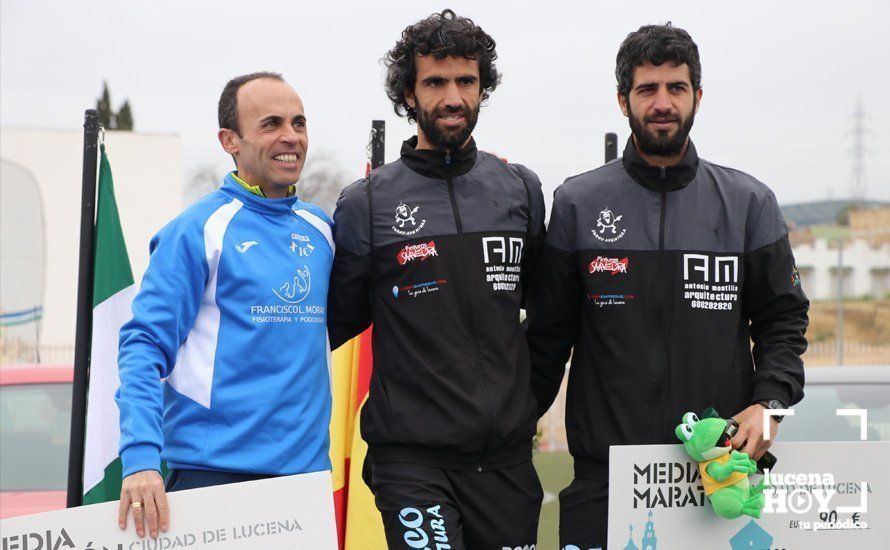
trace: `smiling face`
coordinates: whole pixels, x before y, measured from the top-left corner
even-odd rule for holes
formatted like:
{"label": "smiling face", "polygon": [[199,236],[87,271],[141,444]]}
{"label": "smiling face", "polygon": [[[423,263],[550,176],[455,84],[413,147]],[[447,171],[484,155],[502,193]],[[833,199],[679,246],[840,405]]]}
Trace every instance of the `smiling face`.
{"label": "smiling face", "polygon": [[304,164],[308,147],[308,137],[305,114],[301,99],[294,89],[283,81],[267,78],[260,78],[246,83],[237,91],[238,118],[241,135],[230,129],[219,129],[219,139],[224,149],[235,158],[239,177],[251,185],[260,187],[268,198],[278,198],[286,196],[288,188],[298,181]]}
{"label": "smiling face", "polygon": [[424,149],[439,148],[450,150],[459,148],[467,143],[477,122],[481,99],[481,93],[478,61],[458,56],[447,56],[442,59],[436,59],[432,54],[416,57],[416,83],[413,90],[405,92],[405,101],[417,112],[418,132],[418,148]]}
{"label": "smiling face", "polygon": [[628,117],[636,146],[642,155],[678,160],[685,151],[688,134],[692,127],[702,93],[701,89],[693,90],[688,64],[674,65],[668,61],[658,66],[647,62],[635,68],[630,93],[626,96],[619,94],[618,99],[623,113]]}

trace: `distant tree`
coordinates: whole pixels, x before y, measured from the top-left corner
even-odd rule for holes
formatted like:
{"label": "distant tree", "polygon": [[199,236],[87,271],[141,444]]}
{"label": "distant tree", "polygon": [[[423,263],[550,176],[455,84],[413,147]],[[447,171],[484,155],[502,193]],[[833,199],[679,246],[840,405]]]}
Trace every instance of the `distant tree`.
{"label": "distant tree", "polygon": [[185,198],[189,203],[198,199],[219,187],[222,182],[221,172],[215,163],[204,163],[196,166],[191,170],[184,191]]}
{"label": "distant tree", "polygon": [[855,204],[851,203],[847,204],[840,209],[836,217],[835,221],[837,225],[845,226],[849,226],[850,212],[857,209]]}
{"label": "distant tree", "polygon": [[135,128],[130,105],[128,100],[125,100],[115,117],[115,129],[120,130],[131,131]]}
{"label": "distant tree", "polygon": [[112,129],[112,125],[115,117],[111,103],[110,94],[107,81],[103,81],[103,91],[101,96],[97,101],[96,109],[98,112],[99,123],[107,129]]}
{"label": "distant tree", "polygon": [[[309,154],[308,161],[297,184],[297,194],[301,200],[318,205],[328,214],[332,214],[341,190],[357,178],[343,170],[335,156],[328,152],[316,150]],[[221,186],[226,169],[221,169],[217,163],[204,163],[197,165],[189,171],[189,175],[185,184],[184,193],[187,202],[192,202]]]}
{"label": "distant tree", "polygon": [[317,151],[309,154],[306,165],[297,186],[297,193],[300,199],[317,205],[330,215],[336,206],[337,200],[342,189],[357,178],[346,172],[337,158],[328,152],[324,151]]}
{"label": "distant tree", "polygon": [[103,81],[103,91],[101,96],[97,101],[96,109],[98,112],[99,123],[107,130],[115,130],[132,131],[134,127],[134,122],[131,107],[128,100],[125,100],[119,111],[115,113],[110,96],[110,93],[107,81]]}

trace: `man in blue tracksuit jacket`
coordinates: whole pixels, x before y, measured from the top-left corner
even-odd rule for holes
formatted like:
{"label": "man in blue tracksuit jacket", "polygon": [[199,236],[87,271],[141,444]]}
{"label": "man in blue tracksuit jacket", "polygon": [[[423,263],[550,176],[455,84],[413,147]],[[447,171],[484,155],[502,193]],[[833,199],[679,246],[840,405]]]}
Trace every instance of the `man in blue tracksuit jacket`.
{"label": "man in blue tracksuit jacket", "polygon": [[296,92],[276,73],[256,73],[235,78],[226,85],[219,102],[219,139],[225,151],[233,156],[238,170],[226,176],[222,187],[203,198],[163,228],[152,240],[150,263],[133,306],[133,318],[121,330],[119,360],[121,385],[116,397],[120,411],[123,476],[119,523],[124,530],[131,509],[138,536],[144,536],[146,522],[151,537],[168,528],[169,518],[160,467],[162,458],[172,470],[165,487],[169,491],[330,469],[328,432],[331,400],[326,317],[327,291],[333,253],[330,218],[316,206],[299,201],[294,192],[306,155],[308,140],[303,104]]}

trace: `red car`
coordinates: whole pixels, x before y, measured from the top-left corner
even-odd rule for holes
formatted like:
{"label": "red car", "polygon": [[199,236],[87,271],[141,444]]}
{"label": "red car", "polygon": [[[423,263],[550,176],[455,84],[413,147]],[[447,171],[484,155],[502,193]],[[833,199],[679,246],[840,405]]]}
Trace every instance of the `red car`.
{"label": "red car", "polygon": [[0,370],[0,519],[60,509],[66,507],[67,469],[71,408],[73,371],[72,367],[36,365],[1,365]]}

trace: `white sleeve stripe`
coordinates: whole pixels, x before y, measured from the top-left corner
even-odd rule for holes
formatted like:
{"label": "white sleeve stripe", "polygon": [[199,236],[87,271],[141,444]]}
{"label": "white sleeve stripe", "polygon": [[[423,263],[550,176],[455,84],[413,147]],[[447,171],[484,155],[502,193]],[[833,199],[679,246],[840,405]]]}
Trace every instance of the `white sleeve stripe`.
{"label": "white sleeve stripe", "polygon": [[207,220],[204,226],[204,248],[209,274],[198,313],[193,326],[178,352],[176,364],[167,381],[177,392],[191,399],[209,410],[211,402],[211,394],[220,321],[220,313],[216,298],[219,262],[223,249],[224,236],[231,221],[244,204],[239,199],[234,199],[215,211]]}
{"label": "white sleeve stripe", "polygon": [[330,225],[323,220],[318,216],[309,211],[304,209],[295,210],[294,213],[309,223],[325,237],[333,252],[335,249],[332,233]]}

